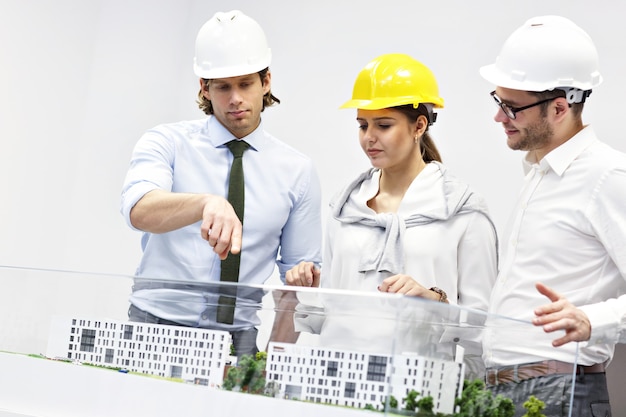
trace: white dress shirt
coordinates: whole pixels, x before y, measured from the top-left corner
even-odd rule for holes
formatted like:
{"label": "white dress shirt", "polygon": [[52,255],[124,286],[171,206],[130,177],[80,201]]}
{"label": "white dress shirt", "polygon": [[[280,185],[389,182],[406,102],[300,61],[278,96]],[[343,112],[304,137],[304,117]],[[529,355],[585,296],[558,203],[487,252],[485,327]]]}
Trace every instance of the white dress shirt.
{"label": "white dress shirt", "polygon": [[591,341],[579,344],[578,364],[589,365],[612,359],[614,343],[626,341],[626,233],[626,156],[599,141],[591,127],[586,127],[571,139],[549,153],[538,164],[525,158],[526,177],[515,208],[502,241],[501,267],[490,302],[490,312],[527,322],[518,326],[495,320],[484,336],[484,358],[487,366],[499,366],[553,359],[573,363],[576,359],[576,343],[570,343],[558,348],[551,347],[551,341],[561,336],[562,332],[547,333],[529,323],[534,316],[533,309],[551,302],[536,290],[535,283],[540,282],[552,288],[588,314],[592,326]]}

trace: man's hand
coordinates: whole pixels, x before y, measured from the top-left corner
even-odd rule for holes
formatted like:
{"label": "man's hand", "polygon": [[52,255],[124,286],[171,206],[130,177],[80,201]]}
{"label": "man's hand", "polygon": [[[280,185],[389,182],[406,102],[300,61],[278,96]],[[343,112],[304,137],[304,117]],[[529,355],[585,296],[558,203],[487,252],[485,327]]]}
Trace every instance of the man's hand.
{"label": "man's hand", "polygon": [[533,324],[537,326],[543,326],[544,331],[548,333],[560,330],[564,330],[566,335],[562,337],[554,340],[551,344],[555,347],[561,346],[571,341],[577,342],[589,340],[591,333],[591,325],[587,316],[583,311],[577,308],[561,295],[541,283],[537,283],[536,287],[539,292],[547,297],[552,302],[537,308],[534,312],[536,316],[533,320]]}
{"label": "man's hand", "polygon": [[221,259],[225,259],[229,252],[236,254],[241,252],[242,226],[231,204],[223,197],[209,194],[177,193],[161,190],[152,190],[144,195],[134,206],[130,214],[132,225],[138,229],[152,233],[166,233],[195,223],[201,220],[201,237],[209,242],[214,251]]}
{"label": "man's hand", "polygon": [[231,204],[225,198],[213,195],[209,197],[204,206],[202,214],[201,235],[209,244],[222,260],[226,258],[229,252],[236,254],[241,251],[242,239],[242,225],[237,216]]}
{"label": "man's hand", "polygon": [[287,285],[309,287],[319,287],[320,279],[320,270],[311,262],[301,262],[286,273],[286,281]]}

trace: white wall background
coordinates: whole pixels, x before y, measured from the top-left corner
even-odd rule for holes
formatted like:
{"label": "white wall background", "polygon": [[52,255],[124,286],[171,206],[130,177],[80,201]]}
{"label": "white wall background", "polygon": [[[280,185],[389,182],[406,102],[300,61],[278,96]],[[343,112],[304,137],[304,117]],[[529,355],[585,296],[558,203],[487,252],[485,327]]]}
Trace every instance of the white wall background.
{"label": "white wall background", "polygon": [[521,182],[520,154],[507,149],[502,129],[491,119],[496,109],[488,94],[493,88],[477,74],[479,66],[493,62],[504,39],[530,16],[557,13],[573,19],[592,36],[599,51],[604,82],[588,100],[583,119],[593,124],[601,139],[626,152],[622,131],[626,60],[622,47],[626,34],[626,4],[616,0],[591,3],[587,0],[475,0],[299,1],[279,0],[0,0],[0,265],[132,274],[140,256],[139,234],[128,229],[118,211],[119,197],[131,150],[143,131],[159,123],[204,117],[195,104],[198,83],[192,71],[193,43],[199,27],[216,12],[239,8],[263,25],[273,51],[273,92],[283,103],[263,113],[268,131],[314,158],[322,181],[324,204],[339,187],[369,165],[358,145],[354,110],[338,110],[338,106],[350,97],[353,81],[358,71],[376,55],[391,52],[409,53],[434,71],[446,103],[432,132],[447,165],[486,197],[497,225],[501,230]]}
{"label": "white wall background", "polygon": [[0,264],[132,274],[140,256],[139,235],[126,227],[118,209],[120,191],[132,148],[143,131],[159,123],[204,117],[194,104],[198,85],[192,71],[193,45],[198,28],[217,11],[239,8],[261,22],[273,51],[273,91],[283,102],[262,115],[270,132],[311,156],[318,166],[324,194],[324,205],[341,184],[369,166],[359,147],[354,110],[338,110],[338,106],[349,98],[356,73],[372,58],[385,52],[407,52],[428,65],[436,75],[446,104],[432,132],[445,160],[452,170],[486,196],[497,225],[503,226],[521,180],[520,154],[507,149],[501,127],[491,120],[496,108],[488,94],[492,87],[478,75],[478,68],[493,61],[507,35],[532,15],[560,13],[574,20],[590,33],[598,47],[605,82],[592,94],[585,111],[586,122],[592,122],[602,138],[619,149],[626,150],[621,133],[620,107],[625,89],[626,58],[620,46],[626,35],[623,19],[626,5],[618,1],[603,1],[599,7],[582,0],[479,1],[363,0],[358,2],[321,0],[313,2],[237,0],[53,0],[0,0]]}

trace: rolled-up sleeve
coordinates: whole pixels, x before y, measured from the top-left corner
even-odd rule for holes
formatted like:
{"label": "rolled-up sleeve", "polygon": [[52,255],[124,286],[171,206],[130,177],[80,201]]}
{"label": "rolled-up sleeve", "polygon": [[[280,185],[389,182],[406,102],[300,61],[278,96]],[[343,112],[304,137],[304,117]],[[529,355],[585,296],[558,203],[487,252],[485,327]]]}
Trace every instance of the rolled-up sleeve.
{"label": "rolled-up sleeve", "polygon": [[130,212],[137,202],[147,193],[156,189],[171,190],[173,178],[174,146],[172,142],[155,130],[150,130],[140,138],[133,151],[128,172],[125,179],[121,195],[120,211],[129,227],[137,230],[130,222]]}

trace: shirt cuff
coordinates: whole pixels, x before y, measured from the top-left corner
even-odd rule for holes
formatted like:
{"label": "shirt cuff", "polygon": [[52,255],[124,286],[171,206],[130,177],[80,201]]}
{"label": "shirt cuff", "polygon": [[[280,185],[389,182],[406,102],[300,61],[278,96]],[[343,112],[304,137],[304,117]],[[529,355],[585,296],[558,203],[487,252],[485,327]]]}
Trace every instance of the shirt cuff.
{"label": "shirt cuff", "polygon": [[128,226],[133,230],[140,231],[139,229],[135,228],[132,224],[130,220],[130,213],[132,209],[141,198],[146,194],[151,191],[159,188],[158,186],[152,183],[148,182],[141,182],[135,184],[124,192],[122,196],[121,211],[124,218]]}
{"label": "shirt cuff", "polygon": [[581,343],[581,347],[597,345],[598,344],[614,344],[619,342],[619,331],[620,319],[610,302],[603,302],[579,307],[587,316],[591,325],[591,330],[590,339],[586,342]]}

